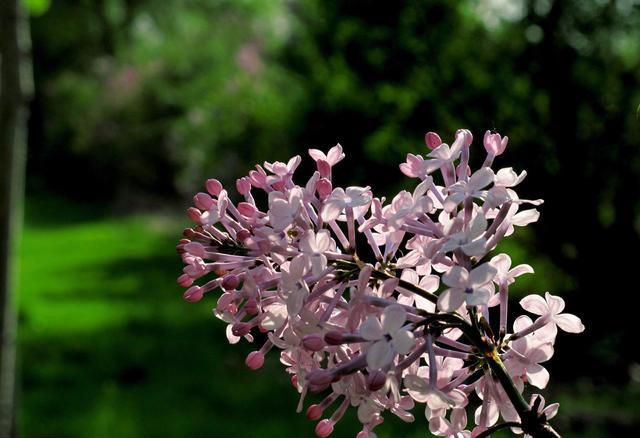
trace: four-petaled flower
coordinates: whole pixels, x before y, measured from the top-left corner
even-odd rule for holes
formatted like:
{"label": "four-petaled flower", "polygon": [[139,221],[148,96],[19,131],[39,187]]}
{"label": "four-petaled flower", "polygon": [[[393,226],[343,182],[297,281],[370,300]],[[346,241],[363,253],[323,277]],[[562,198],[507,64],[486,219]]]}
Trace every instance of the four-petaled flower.
{"label": "four-petaled flower", "polygon": [[540,295],[529,295],[523,298],[520,303],[523,308],[531,313],[541,316],[546,322],[551,323],[553,327],[558,327],[565,332],[574,333],[581,333],[585,328],[580,319],[574,315],[566,313],[560,313],[564,310],[565,304],[564,300],[560,297],[552,295],[546,291],[544,300]]}
{"label": "four-petaled flower", "polygon": [[371,202],[372,196],[369,187],[348,187],[346,190],[339,188],[334,189],[330,196],[326,200],[320,214],[323,220],[327,222],[337,219],[345,208],[350,208],[366,206]]}
{"label": "four-petaled flower", "polygon": [[438,298],[438,306],[442,311],[449,312],[457,310],[465,301],[469,306],[487,304],[492,292],[490,283],[496,274],[497,270],[489,264],[485,263],[475,268],[470,272],[466,269],[456,265],[443,275],[442,280],[449,288],[444,291]]}
{"label": "four-petaled flower", "polygon": [[408,354],[414,345],[415,341],[413,334],[405,324],[407,315],[405,309],[400,305],[387,306],[379,319],[370,315],[360,327],[360,334],[366,341],[375,341],[369,348],[367,352],[367,363],[370,369],[375,370],[381,368],[390,362],[396,354]]}

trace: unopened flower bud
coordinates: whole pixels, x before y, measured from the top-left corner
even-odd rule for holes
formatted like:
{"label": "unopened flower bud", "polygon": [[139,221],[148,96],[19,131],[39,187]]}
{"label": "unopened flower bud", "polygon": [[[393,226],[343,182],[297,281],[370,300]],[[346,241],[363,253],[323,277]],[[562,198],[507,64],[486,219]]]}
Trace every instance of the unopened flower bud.
{"label": "unopened flower bud", "polygon": [[315,430],[316,436],[319,438],[325,438],[331,435],[334,429],[334,423],[328,419],[324,419],[317,424]]}
{"label": "unopened flower bud", "polygon": [[341,332],[335,331],[330,331],[326,333],[325,332],[324,338],[325,342],[330,345],[340,345],[345,342],[344,341],[344,336]]}
{"label": "unopened flower bud", "polygon": [[309,420],[314,421],[320,419],[324,411],[324,410],[321,405],[317,404],[314,404],[309,406],[306,412],[306,415]]}
{"label": "unopened flower bud", "polygon": [[316,187],[316,189],[321,199],[323,199],[330,195],[332,191],[332,186],[331,182],[327,179],[326,178],[322,178],[317,182]]}
{"label": "unopened flower bud", "polygon": [[252,351],[254,352],[249,353],[246,358],[245,363],[249,368],[253,370],[257,370],[261,368],[264,364],[265,358],[261,352],[257,351]]}
{"label": "unopened flower bud", "polygon": [[182,287],[188,287],[192,285],[193,284],[193,280],[190,276],[186,274],[183,274],[179,276],[176,283]]}
{"label": "unopened flower bud", "polygon": [[331,173],[331,165],[326,161],[321,159],[316,161],[318,171],[322,177],[326,178],[327,176],[328,178]]}
{"label": "unopened flower bud", "polygon": [[186,244],[190,242],[190,240],[188,239],[181,239],[176,247],[176,250],[178,254],[182,254],[185,251],[184,246]]}
{"label": "unopened flower bud", "polygon": [[237,234],[237,240],[240,242],[244,242],[247,238],[251,237],[251,233],[247,230],[245,229],[241,229]]}
{"label": "unopened flower bud", "polygon": [[319,351],[324,348],[326,344],[323,338],[320,334],[310,334],[303,337],[302,343],[304,347],[308,350],[313,351]]}
{"label": "unopened flower bud", "polygon": [[377,370],[372,372],[368,375],[366,380],[368,389],[371,391],[377,391],[383,387],[386,381],[386,374],[379,370]]}
{"label": "unopened flower bud", "polygon": [[425,136],[425,142],[428,148],[430,149],[434,149],[441,145],[442,141],[438,134],[433,132],[428,132]]}
{"label": "unopened flower bud", "polygon": [[194,207],[189,207],[191,208],[187,209],[187,214],[190,220],[194,222],[200,223],[200,221],[201,211]]}
{"label": "unopened flower bud", "polygon": [[206,211],[210,209],[214,204],[213,200],[210,195],[200,192],[195,195],[193,199],[196,207],[201,210]]}
{"label": "unopened flower bud", "polygon": [[240,337],[247,335],[250,332],[251,326],[250,324],[241,322],[240,322],[233,324],[232,329],[231,328],[233,335]]}
{"label": "unopened flower bud", "polygon": [[233,274],[229,274],[224,277],[224,278],[222,282],[222,288],[226,290],[229,290],[236,289],[239,284],[239,278],[237,275]]}
{"label": "unopened flower bud", "polygon": [[251,189],[251,182],[249,178],[247,177],[243,177],[236,180],[236,188],[238,192],[242,195],[245,195],[249,193]]}
{"label": "unopened flower bud", "polygon": [[213,179],[208,179],[206,182],[206,188],[209,193],[214,196],[218,196],[222,190],[223,188],[222,184],[216,179],[211,178]]}
{"label": "unopened flower bud", "polygon": [[240,214],[241,214],[246,217],[250,218],[254,217],[257,213],[258,211],[256,207],[252,204],[246,202],[242,202],[240,203],[239,203],[237,208]]}
{"label": "unopened flower bud", "polygon": [[317,369],[307,374],[306,379],[310,386],[310,389],[314,392],[319,392],[323,390],[330,385],[333,380],[333,373],[325,369]]}
{"label": "unopened flower bud", "polygon": [[197,242],[190,242],[184,245],[184,250],[194,256],[202,258],[206,256],[206,251],[204,247],[201,243]]}
{"label": "unopened flower bud", "polygon": [[258,308],[257,301],[253,298],[249,298],[246,302],[243,308],[246,313],[251,316],[253,316],[257,314],[259,309]]}
{"label": "unopened flower bud", "polygon": [[196,302],[201,300],[203,296],[204,292],[202,288],[198,286],[191,286],[183,295],[183,297],[186,301],[191,302]]}

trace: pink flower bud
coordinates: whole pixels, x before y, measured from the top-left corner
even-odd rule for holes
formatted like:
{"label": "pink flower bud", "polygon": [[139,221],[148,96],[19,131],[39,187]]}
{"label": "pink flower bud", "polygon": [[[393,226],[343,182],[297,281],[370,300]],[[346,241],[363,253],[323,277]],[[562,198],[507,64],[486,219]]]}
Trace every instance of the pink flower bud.
{"label": "pink flower bud", "polygon": [[317,392],[321,391],[327,387],[332,383],[333,379],[333,373],[325,369],[319,369],[309,372],[306,377],[312,391]]}
{"label": "pink flower bud", "polygon": [[437,133],[432,132],[428,132],[425,136],[425,142],[426,144],[429,149],[434,149],[441,145],[443,143],[441,139]]}
{"label": "pink flower bud", "polygon": [[254,217],[257,213],[258,212],[257,208],[253,205],[249,203],[245,202],[240,202],[242,203],[239,203],[237,208],[240,213],[244,216],[249,218]]}
{"label": "pink flower bud", "polygon": [[243,242],[247,239],[251,237],[251,233],[247,230],[245,229],[241,229],[243,230],[238,231],[237,235],[237,239],[239,242]]}
{"label": "pink flower bud", "polygon": [[316,189],[321,199],[324,199],[331,194],[332,190],[332,186],[331,182],[327,179],[326,178],[322,178],[317,182],[316,187]]}
{"label": "pink flower bud", "polygon": [[198,286],[191,286],[183,295],[183,297],[186,301],[191,302],[196,302],[201,300],[203,296],[204,292],[202,288]]}
{"label": "pink flower bud", "polygon": [[239,278],[237,275],[233,274],[229,274],[224,277],[222,284],[223,289],[228,290],[236,289],[239,284]]}
{"label": "pink flower bud", "polygon": [[180,254],[184,253],[184,245],[190,242],[190,240],[186,239],[181,239],[176,247],[176,250],[178,254]]}
{"label": "pink flower bud", "polygon": [[[183,240],[187,240],[189,241],[197,236],[195,231],[191,228],[186,228],[187,229],[184,229],[182,235],[187,239],[183,239]],[[187,243],[189,242],[185,242],[183,243]]]}
{"label": "pink flower bud", "polygon": [[219,277],[221,277],[227,274],[228,270],[225,268],[216,263],[214,263],[213,266],[213,272]]}
{"label": "pink flower bud", "polygon": [[328,419],[324,419],[317,424],[315,430],[316,436],[319,438],[325,438],[331,435],[334,429],[334,423]]}
{"label": "pink flower bud", "polygon": [[306,412],[306,415],[309,420],[314,421],[319,420],[322,415],[324,410],[321,405],[317,404],[314,404],[309,406]]}
{"label": "pink flower bud", "polygon": [[193,284],[193,280],[190,276],[186,274],[183,274],[179,276],[176,283],[182,287],[188,287],[192,285]]}
{"label": "pink flower bud", "polygon": [[322,177],[328,178],[331,173],[331,165],[326,161],[321,159],[316,161],[318,171]]}
{"label": "pink flower bud", "polygon": [[341,345],[344,341],[344,337],[342,333],[337,331],[330,331],[326,333],[325,332],[324,338],[325,342],[330,345]]}
{"label": "pink flower bud", "polygon": [[242,195],[245,195],[249,193],[251,189],[251,182],[249,178],[247,177],[243,177],[236,180],[236,188],[238,192]]}
{"label": "pink flower bud", "polygon": [[184,250],[190,254],[194,256],[202,258],[206,256],[206,251],[204,247],[201,243],[197,242],[190,242],[184,245]]}
{"label": "pink flower bud", "polygon": [[208,179],[206,182],[206,188],[209,193],[214,196],[218,196],[222,190],[223,188],[222,184],[216,179],[211,178],[213,179]]}
{"label": "pink flower bud", "polygon": [[247,335],[250,332],[251,326],[250,324],[241,322],[240,322],[233,324],[232,329],[231,328],[233,335],[240,337]]}
{"label": "pink flower bud", "polygon": [[200,221],[201,211],[194,207],[190,207],[187,211],[187,214],[190,220],[194,221],[192,222],[200,223]]}
{"label": "pink flower bud", "polygon": [[194,201],[195,206],[199,209],[205,211],[210,209],[214,204],[213,200],[210,195],[200,192],[195,195],[193,199]]}
{"label": "pink flower bud", "polygon": [[369,438],[370,436],[368,432],[364,431],[360,431],[357,435],[356,438]]}
{"label": "pink flower bud", "polygon": [[245,362],[246,366],[253,370],[257,370],[261,368],[264,364],[265,358],[261,352],[257,351],[253,351],[247,355]]}
{"label": "pink flower bud", "polygon": [[302,343],[304,347],[308,350],[313,351],[319,351],[323,349],[326,345],[323,338],[320,334],[310,334],[303,337]]}
{"label": "pink flower bud", "polygon": [[259,310],[258,307],[257,301],[253,298],[249,298],[243,307],[245,311],[248,315],[253,316],[257,314]]}
{"label": "pink flower bud", "polygon": [[386,374],[380,370],[376,370],[368,375],[366,380],[368,389],[371,391],[377,391],[383,387],[386,382]]}

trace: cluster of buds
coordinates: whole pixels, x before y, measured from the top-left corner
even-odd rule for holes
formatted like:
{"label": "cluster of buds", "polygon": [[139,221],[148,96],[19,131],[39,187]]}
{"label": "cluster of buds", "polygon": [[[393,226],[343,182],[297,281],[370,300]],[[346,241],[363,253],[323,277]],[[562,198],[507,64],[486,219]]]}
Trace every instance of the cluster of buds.
{"label": "cluster of buds", "polygon": [[[435,132],[426,134],[427,156],[409,154],[399,170],[419,183],[412,192],[402,190],[389,202],[374,195],[369,187],[333,188],[332,168],[345,157],[339,144],[328,151],[308,150],[318,168],[303,186],[294,183],[294,174],[302,159],[298,155],[287,162],[266,162],[235,182],[242,201],[234,204],[220,182],[212,178],[206,182],[207,193],[198,193],[187,215],[197,224],[185,230],[177,249],[186,265],[177,282],[187,289],[183,298],[194,303],[213,290],[222,289],[213,313],[227,324],[226,334],[230,343],[260,339],[263,344],[247,356],[246,365],[255,371],[263,366],[266,354],[275,346],[296,390],[300,393],[299,412],[303,410],[308,393],[322,393],[325,397],[305,410],[319,437],[328,437],[349,406],[355,407],[362,427],[356,438],[373,438],[386,410],[408,422],[414,421],[413,406],[422,403],[430,431],[437,436],[458,437],[485,436],[502,427],[534,436],[558,436],[547,421],[557,413],[558,403],[545,406],[542,396],[533,393],[529,401],[522,395],[526,385],[544,389],[550,376],[541,364],[551,358],[557,329],[576,334],[585,328],[576,316],[563,313],[564,301],[555,295],[528,295],[519,303],[531,316],[519,316],[508,326],[508,289],[518,276],[534,271],[528,264],[512,267],[509,255],[493,251],[501,240],[516,228],[537,221],[539,200],[519,199],[514,189],[527,175],[508,168],[492,171],[493,160],[504,152],[509,138],[487,131],[483,142],[487,155],[482,167],[473,173],[468,164],[473,135],[462,128],[449,147]],[[467,405],[477,403],[475,411]]]}

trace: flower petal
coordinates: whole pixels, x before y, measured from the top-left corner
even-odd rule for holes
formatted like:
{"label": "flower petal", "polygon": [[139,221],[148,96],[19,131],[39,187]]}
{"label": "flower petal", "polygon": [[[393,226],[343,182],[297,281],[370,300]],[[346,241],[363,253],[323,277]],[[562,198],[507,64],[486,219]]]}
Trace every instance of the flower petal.
{"label": "flower petal", "polygon": [[506,253],[502,253],[495,256],[491,259],[489,263],[497,269],[498,275],[503,276],[508,272],[510,267],[512,263],[511,258]]}
{"label": "flower petal", "polygon": [[488,263],[485,263],[477,267],[472,270],[469,275],[469,283],[475,286],[481,286],[493,280],[497,272],[495,268]]}
{"label": "flower petal", "polygon": [[510,279],[529,273],[534,273],[534,270],[530,265],[526,264],[520,264],[508,272]]}
{"label": "flower petal", "polygon": [[456,430],[462,430],[466,427],[467,423],[467,417],[466,413],[464,409],[457,408],[453,409],[450,418],[452,427]]}
{"label": "flower petal", "polygon": [[523,330],[533,324],[533,322],[530,317],[529,317],[525,315],[520,315],[522,316],[517,317],[513,323],[513,328],[514,332],[518,332]]}
{"label": "flower petal", "polygon": [[491,291],[487,289],[476,289],[470,294],[465,294],[465,298],[468,305],[472,306],[483,305],[487,304],[491,295]]}
{"label": "flower petal", "polygon": [[469,275],[468,271],[464,268],[458,266],[454,266],[442,276],[442,281],[448,286],[456,288],[465,288],[467,284]]}
{"label": "flower petal", "polygon": [[485,233],[488,224],[484,214],[482,212],[478,212],[478,213],[473,220],[471,224],[470,228],[468,232],[470,239],[475,239],[481,235]]}
{"label": "flower petal", "polygon": [[538,364],[532,364],[527,367],[526,374],[527,378],[532,385],[542,389],[546,387],[548,383],[550,377],[548,371],[542,366]]}
{"label": "flower petal", "polygon": [[388,333],[392,334],[401,328],[404,324],[406,320],[407,315],[406,311],[402,306],[398,305],[391,305],[385,308],[381,316],[382,329],[384,333]]}
{"label": "flower petal", "polygon": [[581,333],[585,328],[580,319],[576,316],[568,313],[563,313],[565,314],[556,315],[553,319],[559,328],[566,332],[571,333]]}
{"label": "flower petal", "polygon": [[472,257],[476,256],[480,256],[487,252],[487,250],[485,247],[487,240],[483,237],[470,243],[466,244],[461,247],[462,251],[467,255]]}
{"label": "flower petal", "polygon": [[360,328],[360,334],[365,340],[372,341],[378,340],[382,338],[384,334],[379,319],[371,314],[361,325]]}
{"label": "flower petal", "polygon": [[543,411],[545,415],[547,420],[548,420],[554,417],[557,413],[559,409],[559,403],[553,403],[546,407]]}
{"label": "flower petal", "polygon": [[542,297],[538,295],[533,294],[525,297],[520,301],[520,304],[524,310],[525,310],[536,315],[544,315],[548,313],[549,309],[546,301]]}
{"label": "flower petal", "polygon": [[398,330],[393,334],[391,342],[396,351],[400,354],[408,354],[412,349],[415,344],[414,334],[408,330]]}
{"label": "flower petal", "polygon": [[374,370],[379,369],[386,365],[390,358],[391,354],[391,344],[385,340],[381,340],[376,342],[370,346],[367,352],[367,364],[370,369]]}
{"label": "flower petal", "polygon": [[325,222],[329,222],[334,220],[338,218],[338,217],[342,211],[343,203],[342,201],[333,199],[328,199],[325,203],[321,211],[321,217]]}
{"label": "flower petal", "polygon": [[488,167],[484,167],[474,173],[470,178],[467,184],[467,190],[470,192],[474,192],[484,188],[490,184],[494,181],[494,173],[492,169]]}
{"label": "flower petal", "polygon": [[548,292],[545,293],[545,298],[548,305],[549,311],[554,315],[560,314],[565,307],[565,302],[561,297],[553,295]]}
{"label": "flower petal", "polygon": [[446,289],[438,298],[437,306],[440,310],[446,312],[451,312],[456,310],[463,304],[465,300],[464,293],[461,289]]}

